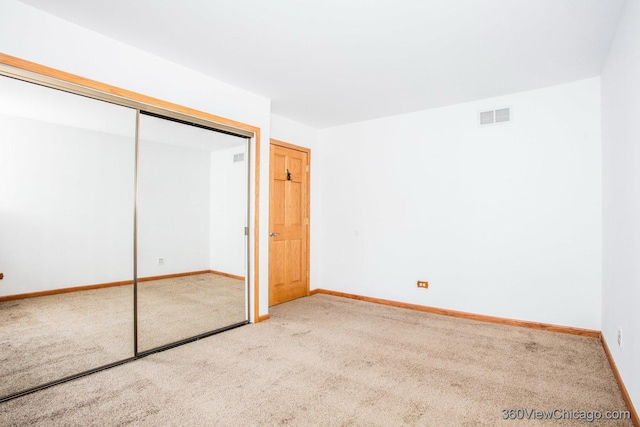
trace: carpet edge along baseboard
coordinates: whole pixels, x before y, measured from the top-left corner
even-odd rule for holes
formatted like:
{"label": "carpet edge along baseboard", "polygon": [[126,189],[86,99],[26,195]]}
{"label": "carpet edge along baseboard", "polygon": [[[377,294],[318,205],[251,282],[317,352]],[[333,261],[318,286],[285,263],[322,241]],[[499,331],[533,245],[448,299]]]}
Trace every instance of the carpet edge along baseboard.
{"label": "carpet edge along baseboard", "polygon": [[592,338],[596,338],[600,340],[607,358],[619,387],[624,401],[630,413],[632,424],[637,427],[640,427],[640,419],[620,374],[604,337],[600,331],[573,327],[496,317],[420,305],[370,297],[360,295],[322,289],[312,289],[308,295],[322,294],[358,300],[431,313],[506,325],[576,335]]}
{"label": "carpet edge along baseboard", "polygon": [[446,309],[377,298],[322,289],[315,289],[310,291],[310,295],[319,294],[324,294],[370,302],[431,313],[487,322],[547,331],[564,333],[600,339],[601,335],[600,331],[559,325],[505,318]]}
{"label": "carpet edge along baseboard", "polygon": [[[134,284],[131,279],[126,281],[120,281],[97,284],[55,289],[26,293],[0,296],[0,302],[16,300],[61,294],[75,292],[114,287]],[[138,278],[137,282],[144,282],[195,275],[204,274],[213,274],[244,281],[245,277],[212,270],[201,270],[196,271],[169,274],[165,275],[153,276]]]}
{"label": "carpet edge along baseboard", "polygon": [[617,366],[610,351],[609,347],[603,334],[600,339],[606,356],[615,378],[617,382],[622,395],[624,401],[626,405],[630,412],[632,422],[635,427],[640,427],[640,418],[637,412],[626,387],[620,374],[617,368]]}

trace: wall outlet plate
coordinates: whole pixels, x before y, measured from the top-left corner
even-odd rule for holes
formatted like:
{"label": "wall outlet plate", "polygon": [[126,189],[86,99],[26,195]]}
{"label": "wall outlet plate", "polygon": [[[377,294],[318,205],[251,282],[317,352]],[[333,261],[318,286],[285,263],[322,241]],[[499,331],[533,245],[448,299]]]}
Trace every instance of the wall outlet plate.
{"label": "wall outlet plate", "polygon": [[618,326],[617,329],[617,340],[618,346],[622,347],[622,330],[620,326]]}
{"label": "wall outlet plate", "polygon": [[418,280],[417,282],[417,286],[418,288],[422,288],[427,289],[429,286],[428,281],[422,281]]}

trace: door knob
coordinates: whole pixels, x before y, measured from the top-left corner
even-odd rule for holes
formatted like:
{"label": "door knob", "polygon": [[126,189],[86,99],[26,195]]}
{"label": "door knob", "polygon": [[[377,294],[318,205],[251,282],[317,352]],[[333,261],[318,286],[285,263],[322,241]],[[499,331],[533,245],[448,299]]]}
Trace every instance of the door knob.
{"label": "door knob", "polygon": [[280,233],[272,232],[270,232],[269,235],[270,237],[274,237],[280,235]]}

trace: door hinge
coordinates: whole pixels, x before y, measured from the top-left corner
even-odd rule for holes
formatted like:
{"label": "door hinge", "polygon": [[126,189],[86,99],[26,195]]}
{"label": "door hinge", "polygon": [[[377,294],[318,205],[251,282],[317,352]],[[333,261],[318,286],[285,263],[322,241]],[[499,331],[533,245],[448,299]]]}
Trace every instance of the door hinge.
{"label": "door hinge", "polygon": [[249,234],[249,227],[244,227],[244,232],[245,236],[248,236]]}
{"label": "door hinge", "polygon": [[309,218],[305,218],[305,225],[308,225],[309,223]]}
{"label": "door hinge", "polygon": [[306,165],[306,171],[308,174],[309,170],[309,165]]}

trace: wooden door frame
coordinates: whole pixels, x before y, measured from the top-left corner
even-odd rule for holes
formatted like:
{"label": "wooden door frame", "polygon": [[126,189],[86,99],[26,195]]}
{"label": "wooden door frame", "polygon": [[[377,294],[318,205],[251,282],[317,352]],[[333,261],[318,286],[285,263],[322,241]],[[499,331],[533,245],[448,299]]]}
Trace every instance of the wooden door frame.
{"label": "wooden door frame", "polygon": [[[311,187],[311,149],[293,144],[283,141],[271,138],[270,141],[269,154],[269,186],[271,186],[271,150],[272,146],[277,146],[302,152],[306,153],[309,170],[307,173],[307,182],[306,186],[307,198],[305,206],[306,212],[306,216],[308,220],[306,238],[306,245],[307,249],[306,258],[306,270],[307,274],[306,287],[306,296],[310,296],[310,254],[311,250],[310,243],[310,233],[311,217],[310,213]],[[268,279],[269,275],[267,273],[268,289],[269,295],[271,291],[271,284]],[[269,207],[269,216],[271,213],[271,196],[270,194]],[[271,218],[269,217],[267,222],[267,227],[269,227]],[[269,264],[272,262],[270,259]]]}

